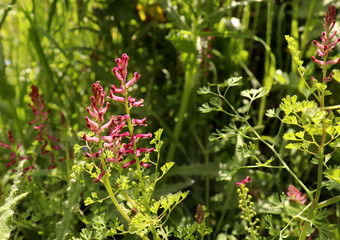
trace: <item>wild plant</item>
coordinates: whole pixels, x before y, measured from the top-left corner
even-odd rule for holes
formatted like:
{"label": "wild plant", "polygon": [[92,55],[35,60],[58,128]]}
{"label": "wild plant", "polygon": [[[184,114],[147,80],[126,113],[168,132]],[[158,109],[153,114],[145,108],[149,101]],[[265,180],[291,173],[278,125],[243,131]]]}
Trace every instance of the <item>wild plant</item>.
{"label": "wild plant", "polygon": [[[154,137],[150,142],[154,147],[142,142],[153,137],[151,133],[143,133],[141,127],[147,127],[146,118],[134,118],[133,110],[143,106],[144,100],[131,97],[130,92],[140,76],[136,71],[128,81],[128,64],[129,58],[127,54],[122,54],[121,58],[116,59],[117,66],[112,70],[120,85],[112,85],[108,97],[100,83],[96,82],[92,85],[91,107],[86,108],[89,115],[85,117],[89,131],[80,135],[85,144],[81,146],[75,145],[76,152],[84,148],[87,150],[84,161],[80,162],[80,167],[90,175],[96,184],[103,184],[109,196],[102,198],[95,190],[85,201],[85,205],[102,203],[108,197],[119,214],[110,220],[111,224],[103,231],[105,236],[111,236],[129,234],[135,234],[144,239],[149,239],[150,235],[154,239],[167,239],[173,234],[181,239],[185,236],[194,240],[196,229],[201,237],[209,233],[209,229],[204,225],[204,211],[201,206],[198,222],[186,227],[178,226],[178,230],[165,225],[175,207],[187,197],[188,192],[170,193],[157,199],[153,195],[157,184],[173,166],[175,162],[168,162],[160,166],[160,154],[163,143],[161,139],[162,128],[155,132]],[[125,111],[124,115],[109,115],[110,102],[106,102],[106,97],[112,100],[116,104],[122,104]],[[81,237],[92,235],[92,230],[84,229]],[[157,155],[153,156],[154,151]]]}
{"label": "wild plant", "polygon": [[[334,239],[336,226],[330,223],[327,217],[330,206],[340,201],[340,197],[334,189],[340,182],[339,174],[340,170],[339,166],[335,164],[332,157],[339,148],[340,135],[339,120],[339,105],[327,106],[327,98],[333,93],[327,88],[335,72],[328,72],[332,66],[340,62],[340,58],[330,61],[330,54],[340,39],[335,37],[338,31],[334,30],[336,11],[334,6],[330,5],[326,14],[320,43],[314,40],[318,57],[313,56],[312,60],[322,69],[322,76],[319,80],[312,75],[310,82],[305,79],[306,71],[303,65],[303,61],[299,59],[299,53],[295,39],[290,36],[286,36],[290,53],[304,86],[301,93],[304,98],[300,100],[298,95],[287,96],[283,98],[278,108],[267,110],[266,115],[274,123],[276,118],[280,123],[278,132],[271,136],[265,136],[263,125],[256,125],[256,120],[252,115],[254,103],[257,99],[266,98],[269,92],[264,88],[241,90],[242,104],[238,106],[232,105],[228,99],[229,89],[242,86],[242,77],[235,77],[227,79],[223,83],[211,84],[200,89],[198,93],[212,96],[208,103],[203,104],[199,111],[205,113],[215,111],[227,114],[231,119],[230,124],[210,136],[210,141],[224,140],[236,137],[241,140],[237,147],[237,156],[230,160],[223,176],[225,180],[229,180],[239,169],[266,169],[268,173],[280,173],[283,169],[290,174],[291,184],[298,184],[305,194],[303,194],[293,186],[289,186],[287,194],[283,193],[280,196],[276,193],[268,199],[271,209],[266,211],[281,217],[281,221],[276,221],[272,215],[266,215],[266,219],[268,232],[272,239],[281,239],[294,236],[301,240],[316,235],[321,239]],[[296,151],[301,151],[302,157],[315,166],[316,186],[309,185],[296,172],[293,168],[294,155]],[[247,199],[244,184],[240,183],[240,194],[241,200],[244,204]],[[254,228],[250,227],[251,239],[256,239],[258,235]],[[247,208],[241,204],[241,208],[244,212]],[[268,149],[271,153],[268,160],[267,156]],[[260,233],[265,234],[265,230],[261,229]],[[248,217],[242,213],[243,219]],[[281,148],[283,143],[286,150]],[[249,222],[251,226],[255,223]]]}

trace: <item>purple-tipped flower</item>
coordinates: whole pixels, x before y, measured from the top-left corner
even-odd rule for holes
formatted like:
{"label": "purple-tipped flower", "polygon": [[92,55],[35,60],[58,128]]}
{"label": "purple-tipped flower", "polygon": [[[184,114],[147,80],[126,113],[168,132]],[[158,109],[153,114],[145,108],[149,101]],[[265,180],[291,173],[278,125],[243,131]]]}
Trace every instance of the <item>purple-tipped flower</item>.
{"label": "purple-tipped flower", "polygon": [[54,159],[54,152],[50,150],[46,150],[46,146],[49,144],[52,149],[56,150],[60,150],[59,139],[47,133],[48,129],[48,117],[51,110],[45,110],[45,103],[43,98],[43,94],[39,94],[39,90],[37,86],[33,85],[31,86],[32,92],[30,93],[31,101],[33,103],[29,103],[29,105],[32,109],[33,113],[36,117],[33,121],[29,122],[37,132],[36,138],[34,139],[43,144],[40,150],[41,154],[44,155],[49,154],[51,157],[51,165],[48,169],[52,169],[56,167]]}
{"label": "purple-tipped flower", "polygon": [[[152,138],[152,133],[143,134],[143,133],[135,135],[132,130],[136,126],[147,126],[146,122],[146,118],[140,119],[130,119],[129,113],[131,108],[136,107],[143,106],[144,101],[143,99],[137,100],[128,95],[128,89],[141,77],[136,71],[131,80],[127,81],[127,69],[129,57],[125,54],[122,54],[122,57],[115,60],[117,65],[112,71],[120,83],[120,88],[116,87],[116,85],[111,85],[110,93],[107,97],[117,102],[128,104],[127,115],[120,116],[120,115],[110,117],[109,121],[104,124],[104,116],[108,109],[109,104],[104,100],[106,94],[100,84],[96,82],[92,86],[93,95],[91,98],[91,110],[88,106],[87,111],[90,115],[91,119],[87,116],[85,118],[88,128],[93,132],[95,136],[89,136],[83,134],[82,140],[90,142],[101,142],[103,147],[98,152],[90,153],[86,153],[87,158],[97,159],[103,156],[104,149],[112,152],[112,156],[104,160],[107,162],[112,162],[117,164],[125,160],[127,155],[133,155],[133,160],[126,162],[122,165],[123,168],[127,168],[136,162],[142,154],[150,153],[154,151],[154,148],[140,148],[136,145],[140,139]],[[150,167],[152,165],[139,161],[140,165],[146,168]],[[129,125],[129,131],[123,132],[123,128]],[[99,182],[99,178],[94,180]]]}
{"label": "purple-tipped flower", "polygon": [[237,187],[238,186],[242,185],[246,185],[247,182],[248,184],[251,180],[249,176],[248,176],[240,182],[236,182]]}
{"label": "purple-tipped flower", "polygon": [[325,24],[323,25],[326,31],[322,32],[321,41],[321,43],[318,43],[315,39],[313,42],[317,47],[317,55],[322,58],[324,58],[322,60],[318,60],[315,56],[312,56],[312,60],[318,65],[322,67],[328,66],[336,64],[340,62],[340,57],[334,60],[325,60],[328,58],[329,54],[334,48],[336,44],[340,42],[340,38],[333,40],[337,32],[338,31],[331,31],[334,27],[336,20],[335,18],[336,14],[336,10],[334,6],[329,4],[327,13],[325,16]]}
{"label": "purple-tipped flower", "polygon": [[105,173],[105,170],[103,170],[100,175],[96,178],[94,179],[95,183],[98,183],[103,177]]}

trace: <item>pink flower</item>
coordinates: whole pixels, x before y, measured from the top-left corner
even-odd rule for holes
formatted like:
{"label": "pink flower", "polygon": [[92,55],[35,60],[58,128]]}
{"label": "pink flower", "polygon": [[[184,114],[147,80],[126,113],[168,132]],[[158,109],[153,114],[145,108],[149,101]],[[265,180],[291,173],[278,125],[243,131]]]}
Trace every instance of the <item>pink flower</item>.
{"label": "pink flower", "polygon": [[290,201],[294,201],[299,202],[304,205],[307,201],[306,196],[306,194],[301,195],[303,194],[297,189],[297,188],[292,185],[289,185],[287,193],[286,193],[289,198]]}
{"label": "pink flower", "polygon": [[95,183],[98,183],[103,177],[105,173],[105,170],[103,170],[100,175],[96,178],[94,179]]}
{"label": "pink flower", "polygon": [[30,157],[28,156],[22,157],[18,156],[18,151],[22,144],[23,143],[19,142],[16,145],[11,131],[8,131],[8,139],[10,143],[10,145],[8,144],[3,143],[5,142],[0,142],[0,146],[1,146],[7,149],[11,149],[9,161],[9,162],[4,166],[9,167],[15,164],[17,161],[18,160],[30,159]]}
{"label": "pink flower", "polygon": [[[338,31],[331,31],[334,27],[336,21],[335,18],[336,14],[336,10],[334,6],[329,4],[327,13],[325,16],[325,24],[323,25],[326,31],[322,31],[321,42],[323,43],[318,43],[315,39],[313,42],[317,47],[317,55],[323,58],[323,59],[327,59],[329,54],[334,48],[336,44],[340,42],[340,38],[335,39],[337,40],[332,41],[332,40],[335,36],[337,32]],[[318,60],[315,56],[311,56],[314,63],[323,67],[336,64],[340,62],[340,58],[338,58],[334,60],[327,60],[329,61],[322,60]],[[330,77],[327,81],[331,81]]]}
{"label": "pink flower", "polygon": [[237,187],[238,186],[242,185],[246,185],[247,182],[248,184],[251,180],[249,176],[248,176],[240,182],[236,182]]}

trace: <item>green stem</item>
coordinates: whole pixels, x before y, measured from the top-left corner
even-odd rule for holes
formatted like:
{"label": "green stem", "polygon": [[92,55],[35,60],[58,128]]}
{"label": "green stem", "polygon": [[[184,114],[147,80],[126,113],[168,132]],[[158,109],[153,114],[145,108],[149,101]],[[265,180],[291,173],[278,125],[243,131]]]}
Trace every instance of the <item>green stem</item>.
{"label": "green stem", "polygon": [[332,198],[331,198],[317,204],[316,209],[324,208],[325,207],[340,201],[340,195],[337,196]]}
{"label": "green stem", "polygon": [[[139,156],[138,158],[136,154],[137,146],[136,141],[134,141],[133,149],[134,151],[134,156],[136,161],[137,173],[141,190],[142,195],[144,203],[144,206],[147,211],[147,212],[151,217],[151,213],[149,204],[149,200],[146,194],[146,190],[145,188],[144,181],[140,164],[140,161]],[[133,128],[131,117],[129,104],[128,97],[128,93],[126,90],[123,95],[125,99],[124,107],[127,115],[130,116],[128,120],[128,127],[130,135],[131,137],[134,133],[134,126]],[[154,226],[150,226],[150,229],[153,235],[153,239],[160,239],[157,235],[156,230]],[[124,89],[127,89],[125,84],[126,80],[125,78],[123,82]]]}
{"label": "green stem", "polygon": [[[319,161],[318,163],[317,178],[317,186],[314,199],[313,199],[311,207],[308,214],[307,219],[310,220],[314,217],[314,210],[317,209],[318,203],[321,193],[322,185],[323,171],[324,155],[324,151],[326,139],[326,123],[324,118],[322,121],[322,134],[321,141],[319,149],[318,157]],[[319,98],[320,108],[323,109],[324,107],[324,103],[325,99],[324,91],[322,91]],[[299,240],[304,240],[306,237],[306,224],[305,224],[300,235]],[[323,79],[325,79],[327,75],[327,65],[324,65],[322,69],[323,75]],[[326,55],[323,59],[324,63],[328,60]],[[329,39],[329,31],[327,31],[327,39]]]}
{"label": "green stem", "polygon": [[[271,58],[270,57],[271,51],[270,49],[271,44],[272,24],[272,16],[273,12],[272,11],[273,5],[272,0],[268,0],[267,11],[267,15],[266,36],[266,44],[270,47],[266,49],[265,55],[264,74],[265,74],[263,82],[264,88],[265,86],[269,92],[272,83],[269,83],[273,81],[272,79],[267,79],[271,77],[269,73],[270,71]],[[266,96],[261,99],[261,100],[258,118],[258,126],[261,126],[263,122],[263,118],[265,110],[266,102]]]}
{"label": "green stem", "polygon": [[[110,198],[115,206],[119,212],[124,218],[128,223],[132,221],[131,220],[129,216],[124,212],[114,195],[111,184],[109,178],[109,174],[106,163],[104,158],[103,156],[102,158],[103,154],[100,158],[101,163],[104,171],[105,171],[105,173],[102,179],[103,179],[103,183],[106,189],[109,194]],[[98,136],[100,140],[99,143],[99,148],[100,150],[103,146],[103,140],[101,140],[102,136],[100,133],[99,136]],[[100,130],[101,126],[99,123],[99,128]]]}

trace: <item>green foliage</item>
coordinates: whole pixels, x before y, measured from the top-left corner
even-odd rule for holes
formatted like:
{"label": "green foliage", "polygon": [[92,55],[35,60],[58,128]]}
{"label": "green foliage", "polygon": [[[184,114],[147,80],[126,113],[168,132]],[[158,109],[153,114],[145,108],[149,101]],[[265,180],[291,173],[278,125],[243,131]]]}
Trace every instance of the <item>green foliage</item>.
{"label": "green foliage", "polygon": [[22,171],[25,161],[23,161],[19,163],[18,168],[18,175],[17,173],[13,180],[13,185],[11,186],[9,195],[6,197],[5,202],[0,208],[0,239],[9,239],[10,237],[13,226],[12,225],[14,214],[14,210],[20,201],[21,201],[29,194],[28,192],[24,193],[18,194],[22,179],[22,177],[20,173]]}
{"label": "green foliage", "polygon": [[56,225],[57,231],[57,240],[61,240],[66,239],[68,235],[72,229],[73,215],[75,211],[79,209],[80,196],[80,192],[83,186],[81,178],[82,168],[83,162],[79,162],[77,165],[73,166],[69,184],[67,191],[68,195],[67,201],[64,204],[64,208],[63,217],[61,221],[57,223],[57,227]]}
{"label": "green foliage", "polygon": [[292,59],[298,70],[301,76],[303,76],[305,72],[305,68],[303,66],[303,62],[304,61],[300,60],[300,52],[298,49],[298,45],[297,41],[293,37],[286,35],[285,38],[288,44],[288,48],[292,56]]}

